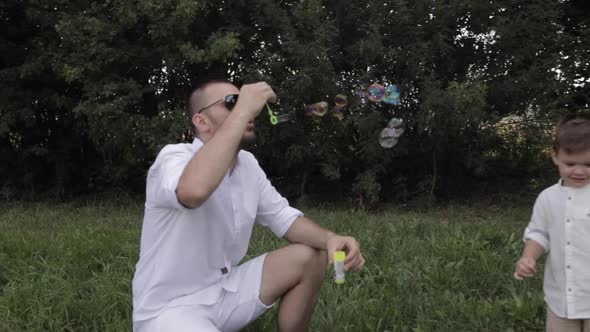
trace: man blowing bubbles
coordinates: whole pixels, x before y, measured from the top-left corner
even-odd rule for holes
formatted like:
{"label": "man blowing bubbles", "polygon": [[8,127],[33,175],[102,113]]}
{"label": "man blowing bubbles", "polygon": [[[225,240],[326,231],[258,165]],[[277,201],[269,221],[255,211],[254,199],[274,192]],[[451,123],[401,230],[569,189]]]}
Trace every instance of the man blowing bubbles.
{"label": "man blowing bubbles", "polygon": [[[240,148],[255,141],[254,120],[267,103],[276,101],[276,94],[266,82],[244,85],[240,89],[226,81],[209,81],[197,87],[190,96],[188,112],[196,138],[192,144],[172,144],[163,148],[147,174],[146,199],[139,258],[133,282],[133,315],[134,331],[238,331],[254,320],[281,299],[277,325],[279,331],[306,331],[308,327],[324,278],[327,264],[332,261],[333,253],[338,250],[346,250],[345,270],[360,270],[365,262],[355,238],[338,235],[317,225],[288,203],[272,186],[254,156]],[[246,254],[255,220],[278,236],[286,238],[291,244],[238,265]]]}

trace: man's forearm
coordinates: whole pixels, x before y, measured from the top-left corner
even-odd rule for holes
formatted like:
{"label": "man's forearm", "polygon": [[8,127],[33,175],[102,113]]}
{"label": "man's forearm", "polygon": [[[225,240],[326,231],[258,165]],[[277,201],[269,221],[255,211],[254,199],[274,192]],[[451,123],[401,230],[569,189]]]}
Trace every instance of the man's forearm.
{"label": "man's forearm", "polygon": [[200,206],[210,195],[220,183],[234,160],[239,147],[240,142],[249,120],[246,116],[236,110],[230,114],[212,138],[204,144],[188,163],[181,176],[177,188],[177,196],[180,202],[187,207],[194,208]]}
{"label": "man's forearm", "polygon": [[296,243],[301,243],[318,249],[327,250],[327,243],[329,238],[335,234],[328,230],[323,228],[306,217],[298,217],[293,223],[285,235],[285,237],[289,242]]}

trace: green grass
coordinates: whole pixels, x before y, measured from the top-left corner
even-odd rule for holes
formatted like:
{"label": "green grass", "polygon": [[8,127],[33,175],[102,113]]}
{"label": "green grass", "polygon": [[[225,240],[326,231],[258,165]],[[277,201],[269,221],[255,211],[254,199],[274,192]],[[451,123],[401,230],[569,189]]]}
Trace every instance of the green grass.
{"label": "green grass", "polygon": [[[327,279],[312,321],[311,331],[528,331],[543,330],[545,311],[540,273],[532,280],[518,283],[512,279],[513,264],[522,250],[521,233],[529,217],[530,207],[501,209],[496,208],[452,207],[424,212],[387,211],[374,214],[353,210],[315,209],[307,211],[307,215],[321,224],[343,234],[354,235],[361,243],[367,261],[366,268],[358,273],[348,273],[346,285],[336,285]],[[131,280],[137,258],[142,214],[141,204],[110,204],[92,203],[87,205],[14,204],[0,206],[0,331],[131,331]],[[263,228],[257,228],[248,255],[252,257],[285,244]],[[274,331],[277,309],[273,310],[248,327],[247,331]],[[330,269],[328,278],[334,277]]]}

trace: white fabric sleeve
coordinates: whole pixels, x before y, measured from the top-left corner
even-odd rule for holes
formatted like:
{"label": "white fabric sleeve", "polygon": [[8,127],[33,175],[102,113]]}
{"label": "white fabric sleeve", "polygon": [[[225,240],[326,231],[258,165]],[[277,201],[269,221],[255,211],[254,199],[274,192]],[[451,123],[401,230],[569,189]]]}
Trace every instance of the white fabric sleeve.
{"label": "white fabric sleeve", "polygon": [[546,197],[542,192],[537,199],[533,208],[533,211],[531,219],[528,225],[525,230],[523,239],[526,243],[527,240],[533,240],[540,244],[545,249],[545,253],[549,251],[549,243],[550,239],[549,230],[549,224],[548,215],[546,212]]}
{"label": "white fabric sleeve", "polygon": [[186,209],[178,200],[176,193],[179,180],[187,164],[193,156],[193,152],[189,144],[184,144],[180,145],[168,145],[162,149],[148,173],[146,187],[146,207],[162,208]]}
{"label": "white fabric sleeve", "polygon": [[295,220],[304,215],[301,211],[290,206],[287,200],[279,194],[275,188],[272,185],[264,172],[256,161],[256,165],[258,169],[258,182],[259,198],[256,221],[260,224],[268,228],[278,237],[283,237]]}

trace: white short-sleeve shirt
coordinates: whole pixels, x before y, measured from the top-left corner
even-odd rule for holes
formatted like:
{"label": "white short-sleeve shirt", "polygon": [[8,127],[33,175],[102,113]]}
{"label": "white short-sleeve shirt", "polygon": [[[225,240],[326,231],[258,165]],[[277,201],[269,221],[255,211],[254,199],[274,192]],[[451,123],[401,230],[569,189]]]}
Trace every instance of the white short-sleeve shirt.
{"label": "white short-sleeve shirt", "polygon": [[548,254],[546,260],[544,278],[544,293],[547,304],[554,313],[561,317],[572,319],[590,319],[590,185],[580,188],[563,187],[560,182],[544,190],[538,197],[535,203],[531,220],[525,231],[524,240],[532,239],[542,245]]}
{"label": "white short-sleeve shirt", "polygon": [[231,277],[232,267],[237,265],[246,254],[255,221],[267,227],[279,237],[283,236],[297,217],[302,216],[302,212],[289,206],[288,202],[272,186],[253,155],[243,150],[238,153],[236,166],[224,176],[223,180],[207,200],[199,208],[189,209],[184,207],[177,201],[176,190],[181,175],[186,165],[203,144],[196,138],[192,144],[178,144],[168,145],[163,148],[148,172],[146,188],[146,199],[140,246],[140,255],[133,280],[133,321],[151,319],[168,307],[190,304],[212,304],[217,300],[222,289],[235,293],[239,280]]}

